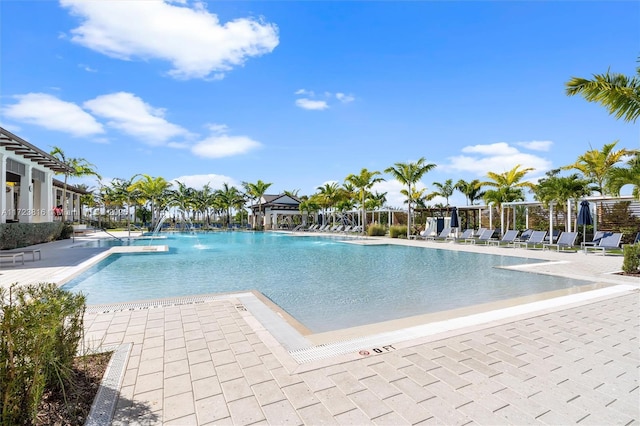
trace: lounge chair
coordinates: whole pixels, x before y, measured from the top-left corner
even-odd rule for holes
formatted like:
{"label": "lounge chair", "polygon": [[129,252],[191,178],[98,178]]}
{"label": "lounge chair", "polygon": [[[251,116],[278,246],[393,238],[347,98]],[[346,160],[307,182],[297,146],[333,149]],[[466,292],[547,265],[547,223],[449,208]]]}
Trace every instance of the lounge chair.
{"label": "lounge chair", "polygon": [[11,259],[14,267],[16,264],[16,260],[20,258],[22,265],[24,265],[24,253],[22,252],[17,252],[11,253],[3,252],[5,253],[0,253],[0,259]]}
{"label": "lounge chair", "polygon": [[527,241],[531,235],[534,231],[535,230],[530,229],[526,229],[516,238],[515,242],[520,242]]}
{"label": "lounge chair", "polygon": [[581,248],[585,249],[585,253],[586,252],[586,248],[589,247],[597,246],[602,238],[605,236],[612,234],[612,232],[598,231],[596,231],[591,241],[587,241],[581,242]]}
{"label": "lounge chair", "polygon": [[496,244],[494,245],[500,246],[504,244],[506,246],[514,246],[514,243],[518,236],[519,232],[518,230],[507,230],[503,236],[501,240],[496,240],[490,239],[485,241],[485,245],[491,245]]}
{"label": "lounge chair", "polygon": [[475,244],[478,242],[482,242],[486,244],[486,240],[487,241],[491,240],[495,232],[495,229],[484,229],[481,234],[478,238],[471,238],[465,239],[465,243],[471,244]]}
{"label": "lounge chair", "polygon": [[449,239],[449,237],[452,231],[452,227],[446,227],[436,236],[428,236],[424,238],[427,240],[444,240]]}
{"label": "lounge chair", "polygon": [[470,228],[465,230],[464,230],[460,236],[454,239],[455,242],[465,241],[468,239],[472,238],[475,232],[475,230]]}
{"label": "lounge chair", "polygon": [[552,247],[556,247],[557,251],[573,248],[575,245],[575,241],[577,237],[577,232],[562,232],[559,237],[556,243],[547,243],[543,244],[543,251]]}
{"label": "lounge chair", "polygon": [[620,249],[620,245],[623,234],[621,233],[610,233],[610,235],[606,235],[601,238],[597,246],[589,247],[585,247],[585,254],[590,250],[602,250],[603,255],[606,255],[606,250]]}
{"label": "lounge chair", "polygon": [[533,231],[530,236],[527,240],[519,241],[515,242],[514,245],[520,248],[524,247],[528,250],[530,245],[534,249],[536,246],[544,243],[547,231]]}

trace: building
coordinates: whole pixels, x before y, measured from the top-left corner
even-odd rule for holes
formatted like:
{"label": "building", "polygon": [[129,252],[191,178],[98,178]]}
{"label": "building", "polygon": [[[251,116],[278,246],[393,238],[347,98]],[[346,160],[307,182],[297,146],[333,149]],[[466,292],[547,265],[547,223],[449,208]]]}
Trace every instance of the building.
{"label": "building", "polygon": [[55,220],[65,220],[72,221],[80,219],[80,196],[86,193],[78,188],[68,185],[66,204],[63,200],[64,184],[61,180],[54,179],[54,175],[72,173],[72,169],[49,154],[16,135],[0,127],[0,188],[4,188],[4,195],[0,197],[0,223],[32,223],[51,222]]}

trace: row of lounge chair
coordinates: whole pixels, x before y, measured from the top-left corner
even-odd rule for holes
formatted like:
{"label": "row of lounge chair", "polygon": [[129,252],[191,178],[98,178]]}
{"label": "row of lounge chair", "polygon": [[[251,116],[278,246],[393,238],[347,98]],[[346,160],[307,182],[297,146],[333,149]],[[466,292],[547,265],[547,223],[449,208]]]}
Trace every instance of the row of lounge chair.
{"label": "row of lounge chair", "polygon": [[[541,246],[542,250],[550,250],[554,248],[558,251],[576,249],[577,232],[561,232],[557,237],[549,241],[547,231],[536,231],[529,229],[522,232],[515,230],[507,230],[500,240],[493,238],[496,229],[480,229],[476,232],[472,229],[465,229],[459,237],[453,236],[451,227],[446,227],[438,235],[421,235],[423,239],[435,241],[440,240],[458,242],[463,242],[467,244],[476,244],[495,245],[501,247],[536,248]],[[604,255],[610,250],[620,249],[623,233],[597,231],[592,241],[580,243],[580,249],[586,253],[590,251],[600,251]],[[634,244],[640,242],[640,231],[636,236]]]}
{"label": "row of lounge chair", "polygon": [[306,228],[302,225],[295,227],[292,231],[318,232],[343,233],[357,233],[362,232],[362,226],[340,225],[323,225],[315,224]]}

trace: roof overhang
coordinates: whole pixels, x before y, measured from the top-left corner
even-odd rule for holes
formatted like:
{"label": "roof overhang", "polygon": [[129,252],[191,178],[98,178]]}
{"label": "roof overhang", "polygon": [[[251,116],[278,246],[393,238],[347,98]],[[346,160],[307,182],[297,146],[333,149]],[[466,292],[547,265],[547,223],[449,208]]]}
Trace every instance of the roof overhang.
{"label": "roof overhang", "polygon": [[1,127],[0,128],[0,146],[30,161],[43,166],[57,173],[70,173],[74,171],[71,168],[61,162],[51,155],[41,150],[23,139]]}

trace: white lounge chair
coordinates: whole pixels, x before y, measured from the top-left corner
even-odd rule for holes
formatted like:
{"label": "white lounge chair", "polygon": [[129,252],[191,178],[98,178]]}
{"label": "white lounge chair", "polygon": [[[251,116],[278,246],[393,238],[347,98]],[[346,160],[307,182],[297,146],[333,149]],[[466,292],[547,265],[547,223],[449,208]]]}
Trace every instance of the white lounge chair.
{"label": "white lounge chair", "polygon": [[446,227],[436,236],[428,236],[424,238],[427,240],[444,240],[448,239],[452,231],[452,227]]}
{"label": "white lounge chair", "polygon": [[470,238],[472,238],[475,232],[475,230],[470,228],[465,230],[464,230],[460,236],[454,239],[455,242],[465,241]]}

